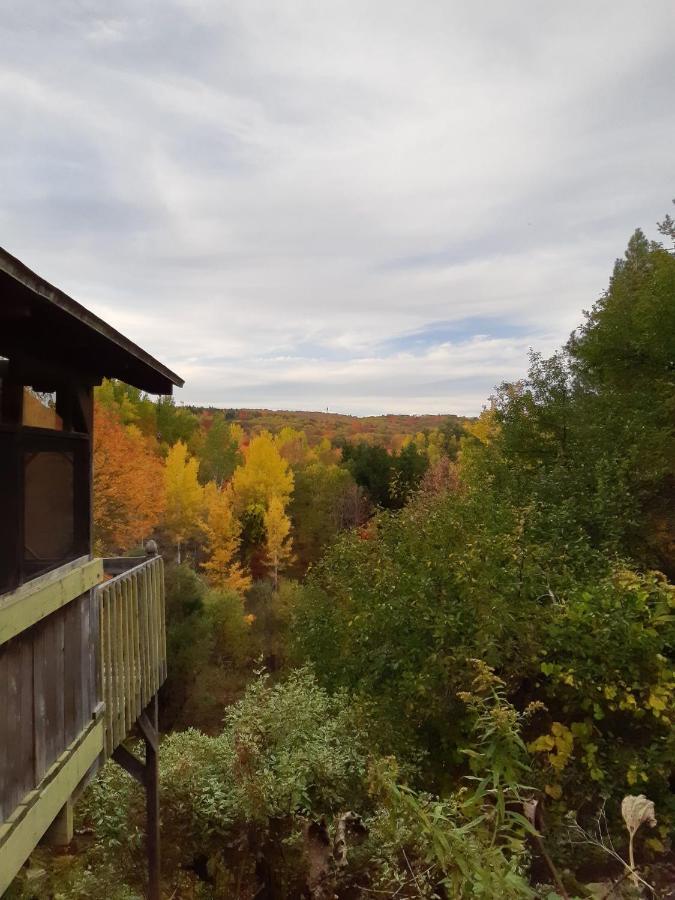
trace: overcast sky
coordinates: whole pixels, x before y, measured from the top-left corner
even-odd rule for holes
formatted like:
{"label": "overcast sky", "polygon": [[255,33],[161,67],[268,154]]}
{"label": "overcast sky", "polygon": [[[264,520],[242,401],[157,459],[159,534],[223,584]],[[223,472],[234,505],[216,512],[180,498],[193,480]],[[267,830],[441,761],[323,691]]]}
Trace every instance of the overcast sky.
{"label": "overcast sky", "polygon": [[606,286],[612,264],[638,224],[652,236],[675,193],[675,2],[591,2],[400,0],[238,0],[2,0],[0,38],[0,245],[146,348],[187,380],[178,400],[224,406],[255,406],[365,413],[478,412],[495,383],[524,374],[529,346],[548,352],[561,343]]}

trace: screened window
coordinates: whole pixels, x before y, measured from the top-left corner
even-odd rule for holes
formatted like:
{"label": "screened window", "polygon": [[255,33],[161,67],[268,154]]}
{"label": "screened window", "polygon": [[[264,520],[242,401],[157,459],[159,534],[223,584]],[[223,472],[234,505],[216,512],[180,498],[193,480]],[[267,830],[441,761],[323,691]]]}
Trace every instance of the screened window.
{"label": "screened window", "polygon": [[0,359],[0,511],[0,594],[13,589],[29,579],[90,552],[90,438],[86,424],[89,419],[81,403],[90,401],[90,392],[65,387],[50,391],[16,383],[4,373]]}

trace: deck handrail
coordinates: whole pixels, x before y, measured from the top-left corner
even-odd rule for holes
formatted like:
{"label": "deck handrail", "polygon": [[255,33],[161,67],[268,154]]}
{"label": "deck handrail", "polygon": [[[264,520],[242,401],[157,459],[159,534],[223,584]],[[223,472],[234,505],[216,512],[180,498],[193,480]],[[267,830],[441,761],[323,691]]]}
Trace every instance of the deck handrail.
{"label": "deck handrail", "polygon": [[166,678],[167,666],[164,591],[164,571],[162,557],[152,556],[101,584],[96,590],[99,601],[100,627],[100,694],[105,705],[104,720],[105,755],[109,757],[121,743]]}

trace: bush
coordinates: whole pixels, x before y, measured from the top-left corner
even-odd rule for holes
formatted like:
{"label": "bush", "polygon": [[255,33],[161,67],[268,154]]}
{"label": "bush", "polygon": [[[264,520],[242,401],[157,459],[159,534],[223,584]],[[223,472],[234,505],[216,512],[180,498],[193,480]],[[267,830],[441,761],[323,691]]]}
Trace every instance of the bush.
{"label": "bush", "polygon": [[538,675],[533,675],[529,693],[545,703],[548,711],[538,719],[539,732],[529,746],[538,755],[548,795],[559,801],[559,809],[579,809],[590,797],[618,797],[636,790],[645,791],[656,801],[662,819],[672,820],[675,810],[669,783],[675,751],[675,734],[673,730],[675,673],[668,657],[675,638],[672,610],[675,606],[675,588],[656,572],[640,575],[622,567],[606,579],[574,590],[564,601],[555,605],[542,638]]}
{"label": "bush", "polygon": [[505,681],[509,698],[522,708],[535,699],[547,705],[527,733],[540,764],[540,784],[554,801],[563,797],[569,809],[621,796],[637,785],[656,800],[666,821],[674,812],[667,788],[673,754],[673,672],[668,653],[673,641],[673,588],[658,574],[639,575],[623,566],[609,572],[605,558],[581,540],[569,546],[565,563],[557,562],[567,552],[562,536],[532,542],[521,517],[496,505],[479,516],[467,488],[462,495],[425,500],[422,509],[412,506],[397,515],[382,515],[366,541],[357,535],[343,536],[315,570],[296,604],[294,634],[297,652],[312,661],[322,682],[332,689],[342,687],[369,701],[379,720],[379,751],[423,761],[421,783],[430,790],[451,786],[464,769],[460,750],[469,735],[470,722],[456,695],[467,679],[467,658],[483,657]]}
{"label": "bush", "polygon": [[[229,710],[221,734],[211,737],[192,729],[167,736],[161,744],[160,761],[164,871],[175,881],[179,872],[192,869],[222,885],[229,884],[232,871],[239,871],[249,879],[262,878],[255,862],[262,854],[287,896],[297,896],[292,886],[305,870],[297,840],[306,820],[334,815],[347,804],[366,803],[367,742],[360,718],[342,694],[330,696],[307,669],[293,672],[286,681],[273,685],[266,674],[259,674],[240,701]],[[144,802],[141,788],[120,768],[111,762],[87,791],[81,809],[85,822],[95,827],[95,845],[90,852],[103,865],[119,866],[119,871],[143,872],[141,840],[144,824]]]}

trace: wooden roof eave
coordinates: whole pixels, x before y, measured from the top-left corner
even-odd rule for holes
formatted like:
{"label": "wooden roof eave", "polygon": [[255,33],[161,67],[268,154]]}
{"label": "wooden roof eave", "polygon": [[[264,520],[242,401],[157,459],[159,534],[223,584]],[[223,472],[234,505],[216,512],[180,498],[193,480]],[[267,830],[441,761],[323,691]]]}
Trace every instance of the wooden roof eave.
{"label": "wooden roof eave", "polygon": [[[140,347],[72,298],[40,277],[0,246],[0,275],[10,279],[25,294],[26,308],[21,310],[19,320],[23,318],[26,328],[31,319],[36,319],[41,311],[48,312],[52,320],[57,321],[64,334],[72,336],[76,345],[86,343],[90,351],[88,361],[79,363],[97,377],[116,377],[143,390],[156,394],[171,394],[174,386],[182,387],[185,381]],[[11,328],[0,329],[0,353],[7,353],[7,348],[12,349]],[[3,312],[3,297],[0,291],[0,320]],[[72,365],[77,366],[78,360],[71,358]],[[21,338],[18,343],[25,344]]]}

